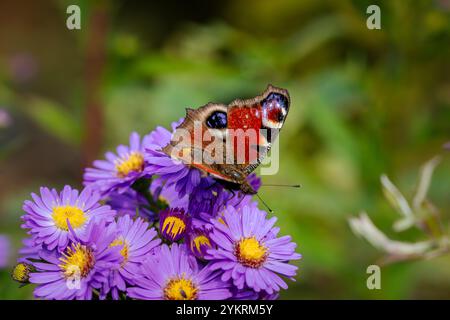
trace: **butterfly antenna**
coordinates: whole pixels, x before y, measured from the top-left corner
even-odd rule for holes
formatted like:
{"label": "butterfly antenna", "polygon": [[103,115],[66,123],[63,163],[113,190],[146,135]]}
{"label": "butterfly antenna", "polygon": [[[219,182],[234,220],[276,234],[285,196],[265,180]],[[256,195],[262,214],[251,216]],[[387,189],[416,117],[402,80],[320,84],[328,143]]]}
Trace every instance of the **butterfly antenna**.
{"label": "butterfly antenna", "polygon": [[300,188],[303,186],[300,184],[291,185],[277,184],[262,184],[261,187],[265,186],[269,186],[274,187],[272,186],[279,187],[287,187],[296,188]]}
{"label": "butterfly antenna", "polygon": [[264,206],[268,209],[269,213],[273,213],[273,211],[267,204],[259,195],[257,192],[256,195],[261,202],[262,202]]}

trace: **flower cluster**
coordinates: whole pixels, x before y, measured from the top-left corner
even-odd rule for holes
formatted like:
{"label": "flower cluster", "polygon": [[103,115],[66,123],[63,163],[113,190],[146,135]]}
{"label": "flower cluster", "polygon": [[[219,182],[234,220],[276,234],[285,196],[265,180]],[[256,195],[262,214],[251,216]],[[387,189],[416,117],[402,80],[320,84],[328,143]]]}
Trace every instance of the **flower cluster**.
{"label": "flower cluster", "polygon": [[[43,299],[157,299],[180,300],[207,299],[275,299],[281,289],[288,288],[284,278],[294,279],[297,268],[289,262],[301,258],[295,251],[296,245],[289,236],[278,237],[279,228],[275,227],[276,217],[268,218],[266,212],[260,210],[250,195],[235,194],[211,177],[164,154],[161,149],[169,143],[177,123],[173,123],[171,132],[160,126],[142,138],[136,133],[131,134],[128,146],[120,145],[115,152],[107,152],[104,160],[95,161],[92,168],[86,168],[84,176],[84,188],[79,191],[67,185],[60,191],[43,187],[38,194],[31,194],[31,199],[24,202],[23,228],[28,234],[20,251],[20,257],[12,275],[18,282],[35,284],[34,296]],[[247,178],[256,191],[259,186],[260,180],[253,174]]]}

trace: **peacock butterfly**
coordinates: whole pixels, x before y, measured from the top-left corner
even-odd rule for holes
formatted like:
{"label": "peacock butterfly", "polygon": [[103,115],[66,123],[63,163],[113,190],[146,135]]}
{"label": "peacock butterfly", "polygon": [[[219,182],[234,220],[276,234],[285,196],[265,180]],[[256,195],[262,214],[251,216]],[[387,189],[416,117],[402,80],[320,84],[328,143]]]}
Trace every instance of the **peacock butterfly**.
{"label": "peacock butterfly", "polygon": [[287,90],[268,85],[267,89],[260,95],[247,100],[236,99],[229,104],[209,103],[197,109],[186,108],[186,116],[184,120],[176,129],[170,143],[163,148],[163,152],[168,155],[200,170],[206,174],[210,175],[230,190],[239,190],[245,194],[255,194],[256,192],[247,181],[247,176],[256,169],[271,147],[284,123],[289,110],[290,98]]}

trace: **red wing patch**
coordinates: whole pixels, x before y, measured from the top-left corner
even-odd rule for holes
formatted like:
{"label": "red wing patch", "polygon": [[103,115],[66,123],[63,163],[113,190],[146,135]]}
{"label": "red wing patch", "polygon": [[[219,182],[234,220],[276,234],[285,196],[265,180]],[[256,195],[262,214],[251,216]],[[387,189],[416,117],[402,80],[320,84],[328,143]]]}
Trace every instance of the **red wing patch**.
{"label": "red wing patch", "polygon": [[257,149],[257,145],[263,145],[267,142],[264,136],[260,134],[260,130],[262,127],[262,119],[261,104],[254,104],[250,106],[242,106],[238,105],[229,107],[228,116],[228,129],[235,130],[229,133],[229,137],[233,143],[234,157],[238,163],[243,163],[247,164],[252,163],[256,163],[259,157]]}

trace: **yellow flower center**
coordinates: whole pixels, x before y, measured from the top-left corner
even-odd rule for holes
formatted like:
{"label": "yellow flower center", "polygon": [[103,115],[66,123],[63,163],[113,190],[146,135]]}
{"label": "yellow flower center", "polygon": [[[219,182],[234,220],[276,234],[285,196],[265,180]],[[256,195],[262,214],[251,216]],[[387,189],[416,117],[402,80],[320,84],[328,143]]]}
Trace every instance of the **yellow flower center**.
{"label": "yellow flower center", "polygon": [[18,263],[14,268],[12,272],[12,277],[15,281],[22,282],[27,282],[29,278],[30,268],[27,264],[23,263]]}
{"label": "yellow flower center", "polygon": [[83,278],[87,276],[93,267],[95,263],[95,259],[93,254],[91,250],[85,246],[78,243],[78,244],[69,247],[60,259],[61,263],[59,266],[63,272],[65,277],[68,278],[74,276],[79,276]]}
{"label": "yellow flower center", "polygon": [[119,160],[116,164],[117,175],[122,178],[127,176],[131,172],[142,172],[144,165],[144,158],[142,154],[138,152],[133,152],[129,154],[129,156],[125,159]]}
{"label": "yellow flower center", "polygon": [[185,279],[184,276],[180,278],[176,278],[169,280],[169,281],[164,289],[164,298],[167,300],[195,300],[197,297],[197,292],[198,290],[195,284],[189,279]]}
{"label": "yellow flower center", "polygon": [[69,221],[71,227],[75,229],[83,226],[86,221],[87,217],[83,211],[77,207],[71,206],[65,205],[67,206],[60,206],[53,208],[53,212],[52,217],[55,223],[58,228],[63,230],[68,231],[68,225],[67,221]]}
{"label": "yellow flower center", "polygon": [[210,240],[207,237],[203,235],[199,235],[192,240],[191,245],[191,249],[192,251],[194,247],[198,250],[196,251],[201,251],[201,246],[203,245],[207,245],[208,247],[212,247],[211,246]]}
{"label": "yellow flower center", "polygon": [[171,238],[175,238],[179,234],[183,233],[186,228],[186,226],[185,222],[181,219],[177,217],[172,216],[168,216],[164,221],[162,230],[171,236]]}
{"label": "yellow flower center", "polygon": [[123,260],[122,265],[126,263],[128,261],[128,257],[129,249],[128,245],[125,240],[121,237],[121,238],[116,239],[108,246],[110,247],[119,246],[123,246],[121,250],[120,251],[121,256],[122,254]]}
{"label": "yellow flower center", "polygon": [[259,242],[254,236],[249,238],[243,238],[236,244],[235,249],[235,255],[240,263],[245,266],[253,268],[257,268],[261,266],[265,261],[268,255],[268,251],[266,247]]}

